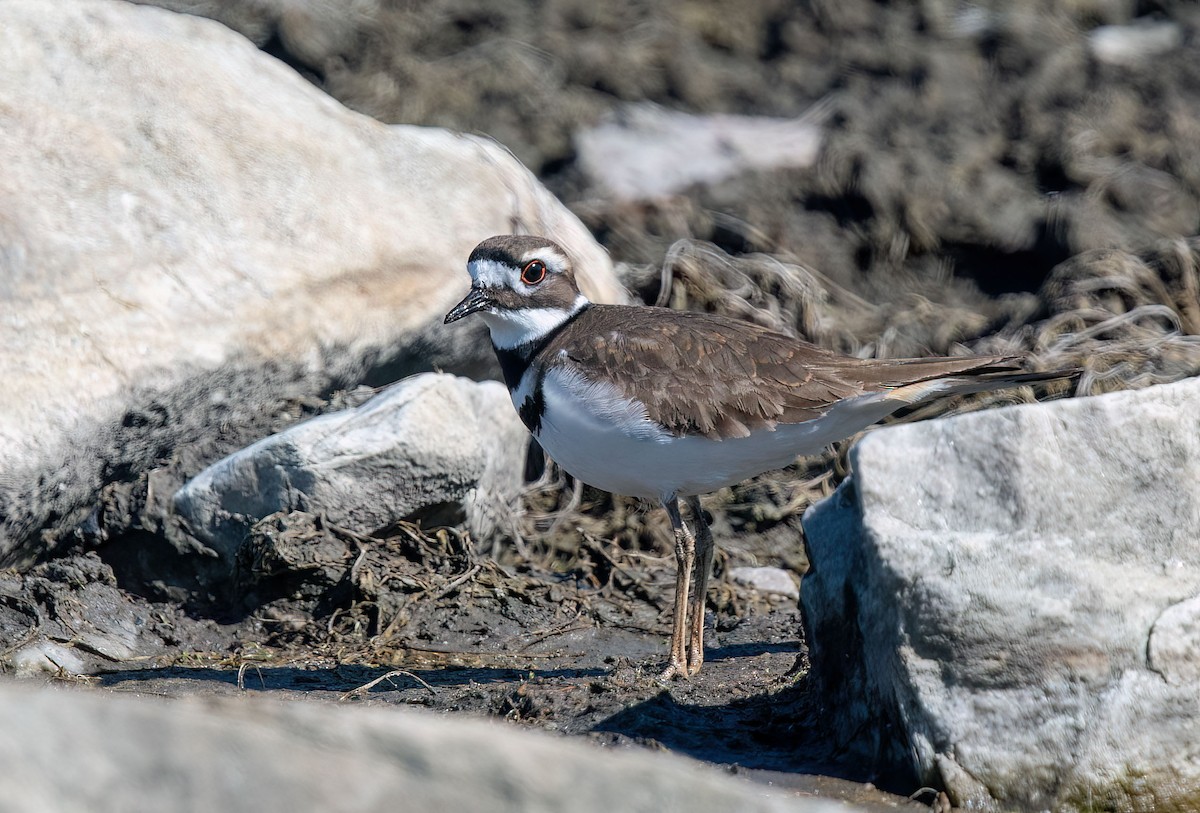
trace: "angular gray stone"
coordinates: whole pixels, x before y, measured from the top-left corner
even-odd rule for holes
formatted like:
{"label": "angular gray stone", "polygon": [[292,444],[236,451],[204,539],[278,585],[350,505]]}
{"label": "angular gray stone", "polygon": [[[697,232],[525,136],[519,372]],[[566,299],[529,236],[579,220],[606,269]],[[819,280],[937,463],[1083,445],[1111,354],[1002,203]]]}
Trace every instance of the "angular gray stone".
{"label": "angular gray stone", "polygon": [[174,496],[175,512],[187,521],[189,529],[232,566],[233,557],[253,522],[278,511],[298,510],[322,514],[335,523],[368,534],[417,513],[449,504],[458,505],[476,539],[485,539],[508,522],[522,486],[528,434],[512,406],[506,387],[497,382],[476,382],[448,374],[428,373],[404,379],[357,408],[321,415],[266,438],[210,466],[184,485]]}
{"label": "angular gray stone", "polygon": [[466,291],[465,259],[478,239],[516,230],[551,234],[575,256],[584,288],[599,301],[624,300],[607,256],[576,218],[503,148],[488,140],[431,128],[385,125],[346,109],[241,36],[210,20],[112,0],[8,0],[0,6],[0,286],[0,566],[27,566],[47,547],[41,532],[67,531],[82,519],[104,483],[130,481],[180,447],[196,444],[203,463],[230,451],[220,439],[254,437],[286,405],[361,379],[372,367],[404,373],[434,367],[478,374],[495,366],[482,330],[442,330],[441,317]]}
{"label": "angular gray stone", "polygon": [[853,475],[833,496],[810,509],[804,520],[812,569],[801,586],[814,670],[841,717],[834,733],[847,748],[894,770],[908,768],[923,782],[942,782],[956,806],[1014,809],[1149,809],[1195,809],[1200,796],[1200,531],[1200,379],[1145,390],[992,410],[875,431],[853,451]]}
{"label": "angular gray stone", "polygon": [[18,811],[218,811],[260,813],[301,811],[457,811],[610,813],[614,811],[766,812],[851,813],[855,808],[839,802],[790,796],[673,755],[605,749],[500,723],[452,718],[383,707],[357,708],[296,701],[280,702],[257,698],[168,700],[83,690],[49,689],[0,683],[0,809]]}

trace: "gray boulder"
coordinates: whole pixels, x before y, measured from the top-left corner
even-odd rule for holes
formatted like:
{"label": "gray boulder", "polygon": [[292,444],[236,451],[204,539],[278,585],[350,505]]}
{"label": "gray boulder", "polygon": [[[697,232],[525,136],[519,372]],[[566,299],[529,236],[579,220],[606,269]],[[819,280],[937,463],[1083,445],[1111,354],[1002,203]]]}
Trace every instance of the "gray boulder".
{"label": "gray boulder", "polygon": [[614,811],[807,811],[811,813],[844,813],[855,809],[843,803],[789,796],[672,755],[642,751],[615,751],[507,725],[378,707],[356,708],[252,698],[167,700],[87,691],[34,688],[0,683],[0,784],[5,790],[0,809],[16,811],[217,811],[265,813],[273,811],[493,811],[603,813]]}
{"label": "gray boulder", "polygon": [[1200,505],[1200,379],[1133,392],[991,410],[873,432],[852,452],[854,474],[833,496],[808,510],[804,522],[812,568],[802,584],[802,602],[812,646],[813,667],[839,717],[832,735],[863,758],[880,760],[882,770],[908,769],[922,782],[943,784],[955,806],[983,809],[1195,809],[1200,783]]}
{"label": "gray boulder", "polygon": [[[477,540],[505,530],[522,485],[528,434],[512,406],[506,387],[497,382],[477,382],[451,375],[430,373],[414,376],[388,388],[359,407],[316,417],[266,438],[213,464],[183,486],[174,496],[175,509],[195,535],[232,567],[233,557],[254,522],[274,512],[297,510],[322,514],[335,523],[361,533],[370,533],[422,512],[443,511],[432,518],[449,523],[464,518]],[[459,516],[443,515],[448,506]]]}
{"label": "gray boulder", "polygon": [[83,520],[104,484],[131,481],[182,448],[195,448],[190,471],[274,429],[293,404],[364,379],[384,381],[433,367],[479,374],[495,367],[482,329],[443,330],[440,318],[466,291],[465,259],[478,239],[515,230],[551,234],[574,255],[587,293],[602,302],[625,298],[606,255],[578,220],[499,144],[434,128],[387,126],[344,108],[236,33],[213,21],[113,0],[9,0],[0,9],[0,273],[0,551],[0,566],[28,566],[60,534]]}

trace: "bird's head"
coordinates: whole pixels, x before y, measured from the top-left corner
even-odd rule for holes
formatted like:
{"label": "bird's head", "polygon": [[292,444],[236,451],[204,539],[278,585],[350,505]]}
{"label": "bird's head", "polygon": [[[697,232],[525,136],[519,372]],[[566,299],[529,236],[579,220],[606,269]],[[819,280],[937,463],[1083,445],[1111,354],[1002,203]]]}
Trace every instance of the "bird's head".
{"label": "bird's head", "polygon": [[444,322],[448,324],[478,312],[489,328],[493,343],[497,348],[510,349],[533,343],[561,325],[590,304],[578,288],[571,263],[565,251],[552,241],[536,236],[504,235],[485,239],[472,252],[466,264],[472,279],[471,291],[446,316]]}

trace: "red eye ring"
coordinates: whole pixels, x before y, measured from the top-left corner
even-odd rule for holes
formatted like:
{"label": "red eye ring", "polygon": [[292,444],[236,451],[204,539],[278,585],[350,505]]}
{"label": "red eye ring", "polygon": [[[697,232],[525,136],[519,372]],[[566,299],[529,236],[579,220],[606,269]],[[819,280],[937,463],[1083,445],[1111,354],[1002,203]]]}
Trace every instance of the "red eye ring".
{"label": "red eye ring", "polygon": [[544,280],[547,270],[546,265],[541,261],[536,259],[530,261],[523,267],[520,278],[523,283],[530,286],[535,285]]}

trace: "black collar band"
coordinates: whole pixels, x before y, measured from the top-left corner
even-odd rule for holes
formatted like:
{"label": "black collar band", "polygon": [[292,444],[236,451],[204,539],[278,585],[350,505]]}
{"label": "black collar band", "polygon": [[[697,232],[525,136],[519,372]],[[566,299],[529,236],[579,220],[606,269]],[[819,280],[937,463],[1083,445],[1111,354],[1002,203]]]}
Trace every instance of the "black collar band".
{"label": "black collar band", "polygon": [[592,307],[592,302],[587,302],[571,314],[561,323],[534,341],[522,344],[514,348],[504,349],[493,346],[501,368],[506,386],[511,392],[520,385],[520,381],[532,360],[536,356],[563,330],[577,319],[584,312]]}

